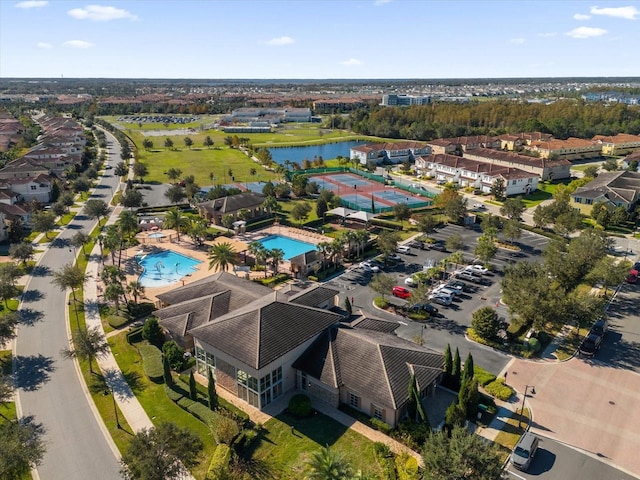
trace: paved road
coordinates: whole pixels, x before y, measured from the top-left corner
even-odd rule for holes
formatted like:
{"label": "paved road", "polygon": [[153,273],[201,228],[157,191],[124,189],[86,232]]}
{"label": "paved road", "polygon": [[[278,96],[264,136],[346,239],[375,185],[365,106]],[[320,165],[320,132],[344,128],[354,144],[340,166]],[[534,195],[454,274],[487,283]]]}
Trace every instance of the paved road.
{"label": "paved road", "polygon": [[[119,477],[118,453],[99,419],[93,413],[93,404],[85,395],[83,383],[79,378],[73,361],[63,359],[59,351],[68,346],[67,322],[65,318],[66,300],[64,293],[51,284],[52,273],[73,260],[74,253],[68,241],[80,229],[89,233],[96,223],[80,213],[43,255],[24,293],[21,307],[27,324],[20,327],[15,345],[15,366],[17,386],[17,404],[22,416],[32,415],[45,426],[47,450],[37,473],[42,480],[74,480],[99,479],[112,480]],[[93,198],[102,198],[106,201],[118,184],[118,180],[109,169],[103,178]],[[110,163],[115,164],[119,159],[119,145],[109,148]],[[111,143],[116,141],[111,135],[106,134]]]}
{"label": "paved road", "polygon": [[596,458],[587,455],[575,449],[545,437],[540,437],[541,439],[538,451],[531,466],[527,472],[522,472],[509,466],[507,470],[509,479],[514,480],[518,479],[565,480],[569,479],[592,480],[631,480],[636,478],[609,465]]}

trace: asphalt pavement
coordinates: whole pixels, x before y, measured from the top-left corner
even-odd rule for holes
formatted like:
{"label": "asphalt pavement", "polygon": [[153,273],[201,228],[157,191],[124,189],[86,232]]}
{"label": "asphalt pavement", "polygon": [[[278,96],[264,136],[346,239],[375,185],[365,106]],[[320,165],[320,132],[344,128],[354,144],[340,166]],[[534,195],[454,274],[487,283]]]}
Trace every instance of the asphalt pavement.
{"label": "asphalt pavement", "polygon": [[[32,416],[46,428],[46,452],[35,474],[35,478],[73,480],[100,479],[111,480],[119,478],[119,453],[86,393],[84,383],[80,380],[75,361],[64,359],[60,352],[69,346],[69,323],[66,317],[67,295],[52,283],[52,274],[64,265],[73,262],[76,252],[70,245],[70,239],[79,229],[89,233],[97,223],[80,213],[74,219],[46,249],[25,288],[20,307],[25,319],[18,330],[18,335],[14,343],[14,369],[17,389],[16,404],[20,416]],[[100,198],[108,201],[112,193],[116,191],[119,181],[109,170],[101,179],[92,198]],[[109,157],[119,159],[119,146],[109,149]],[[107,132],[107,137],[112,143],[116,140]]]}

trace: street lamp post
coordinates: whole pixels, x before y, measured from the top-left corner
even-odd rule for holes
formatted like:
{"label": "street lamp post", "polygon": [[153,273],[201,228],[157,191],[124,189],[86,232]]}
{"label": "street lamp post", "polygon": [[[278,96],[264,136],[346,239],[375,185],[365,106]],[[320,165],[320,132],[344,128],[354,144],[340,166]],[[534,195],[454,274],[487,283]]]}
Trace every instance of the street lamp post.
{"label": "street lamp post", "polygon": [[536,393],[535,390],[535,386],[525,385],[525,389],[522,404],[519,420],[519,427],[521,427],[521,423],[523,414],[524,413],[525,401],[527,396],[527,392],[529,388],[532,395]]}
{"label": "street lamp post", "polygon": [[356,208],[358,204],[357,195],[357,184],[354,184],[355,196],[355,200]]}

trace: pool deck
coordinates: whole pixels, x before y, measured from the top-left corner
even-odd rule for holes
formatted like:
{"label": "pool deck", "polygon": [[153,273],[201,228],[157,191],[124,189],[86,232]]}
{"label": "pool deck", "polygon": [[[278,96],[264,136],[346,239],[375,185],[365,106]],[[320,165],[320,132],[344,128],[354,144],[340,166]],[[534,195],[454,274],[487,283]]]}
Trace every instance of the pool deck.
{"label": "pool deck", "polygon": [[[139,234],[138,240],[144,239],[141,244],[123,251],[122,262],[127,279],[127,283],[138,280],[142,270],[135,257],[142,254],[151,254],[164,249],[188,256],[201,262],[192,273],[184,277],[179,281],[163,287],[146,287],[142,300],[158,303],[157,295],[167,292],[179,287],[207,277],[217,272],[217,269],[209,269],[208,249],[215,242],[205,242],[206,248],[197,248],[190,238],[182,233],[178,243],[176,232],[172,230],[161,230],[167,237],[147,239],[146,233]],[[242,253],[243,245],[276,234],[316,245],[321,242],[326,241],[331,242],[332,238],[313,232],[297,228],[278,225],[273,226],[257,231],[236,235],[232,238],[219,237],[216,241],[228,241],[234,245],[238,253]],[[265,277],[263,271],[237,272],[238,276],[244,276],[247,272],[250,279]],[[280,271],[290,271],[290,263],[287,261],[282,261]],[[99,281],[98,292],[101,296],[103,289],[103,282]],[[110,264],[111,258],[106,256],[104,264]]]}

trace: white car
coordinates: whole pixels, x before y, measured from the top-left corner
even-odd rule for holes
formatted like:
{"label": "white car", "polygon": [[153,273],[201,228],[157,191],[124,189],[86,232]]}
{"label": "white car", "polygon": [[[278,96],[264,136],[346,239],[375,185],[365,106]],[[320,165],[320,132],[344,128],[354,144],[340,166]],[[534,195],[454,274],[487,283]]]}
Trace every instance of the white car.
{"label": "white car", "polygon": [[456,295],[457,295],[457,292],[449,288],[445,285],[443,284],[433,289],[432,293],[436,295],[444,295],[448,296],[452,298]]}
{"label": "white car", "polygon": [[399,253],[406,254],[410,254],[411,252],[411,250],[409,246],[403,245],[399,245],[396,247],[396,251]]}
{"label": "white car", "polygon": [[359,265],[362,269],[366,271],[366,272],[377,273],[379,272],[379,267],[370,263],[365,261],[366,262],[361,262]]}
{"label": "white car", "polygon": [[470,265],[464,268],[465,271],[470,271],[476,274],[485,275],[490,271],[486,268],[480,265],[474,264],[475,265]]}
{"label": "white car", "polygon": [[473,209],[482,210],[486,209],[486,206],[484,204],[480,203],[474,203],[473,205]]}
{"label": "white car", "polygon": [[418,285],[418,283],[414,277],[407,277],[404,282],[406,286],[414,287]]}

